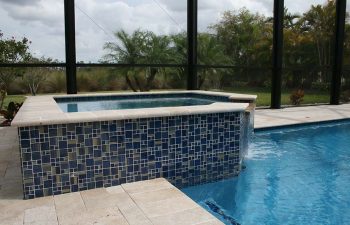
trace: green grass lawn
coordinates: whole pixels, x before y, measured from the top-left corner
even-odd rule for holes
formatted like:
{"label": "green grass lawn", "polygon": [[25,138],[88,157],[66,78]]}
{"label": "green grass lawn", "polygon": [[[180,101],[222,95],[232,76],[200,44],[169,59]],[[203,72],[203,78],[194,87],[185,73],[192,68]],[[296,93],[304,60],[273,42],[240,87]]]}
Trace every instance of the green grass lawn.
{"label": "green grass lawn", "polygon": [[[271,101],[271,95],[269,90],[264,88],[227,88],[223,91],[229,92],[245,94],[253,94],[258,96],[257,102],[257,106],[269,106]],[[321,92],[309,91],[306,90],[304,100],[301,104],[313,104],[328,103],[329,101],[329,93],[325,92]],[[8,104],[8,103],[12,101],[17,102],[22,102],[26,99],[24,95],[8,95],[5,100],[4,106],[5,108]],[[289,105],[291,104],[289,98],[293,90],[284,90],[282,94],[282,105]]]}
{"label": "green grass lawn", "polygon": [[8,95],[5,99],[4,101],[3,108],[6,108],[10,102],[13,102],[20,103],[24,102],[25,98],[25,96],[21,95]]}
{"label": "green grass lawn", "polygon": [[[263,88],[227,88],[229,89],[224,89],[224,91],[236,93],[257,95],[258,96],[257,101],[257,106],[270,106],[271,100],[271,95],[270,90]],[[305,90],[305,95],[302,104],[312,104],[329,103],[329,93],[325,92],[318,92]],[[284,90],[282,93],[282,97],[281,99],[282,105],[291,105],[290,98],[290,96],[293,91],[294,90]]]}

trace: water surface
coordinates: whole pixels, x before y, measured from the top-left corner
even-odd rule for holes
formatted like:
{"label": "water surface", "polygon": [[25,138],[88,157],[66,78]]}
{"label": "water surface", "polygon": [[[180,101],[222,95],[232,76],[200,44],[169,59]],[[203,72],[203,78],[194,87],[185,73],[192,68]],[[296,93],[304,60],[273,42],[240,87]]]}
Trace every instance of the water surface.
{"label": "water surface", "polygon": [[266,224],[270,225],[289,224],[350,224],[350,122],[326,125],[312,126],[305,128],[283,129],[270,132],[266,131],[256,133],[245,162],[246,168],[239,177],[215,183],[183,189],[185,193],[228,225],[237,223],[245,225],[254,224]]}
{"label": "water surface", "polygon": [[192,97],[171,97],[167,98],[165,97],[163,98],[149,98],[133,99],[129,99],[121,100],[123,99],[113,100],[102,100],[80,101],[73,101],[59,102],[57,103],[63,112],[79,112],[94,111],[109,110],[132,109],[152,108],[163,107],[171,107],[184,106],[205,105],[209,105],[215,102],[212,100],[204,99]]}

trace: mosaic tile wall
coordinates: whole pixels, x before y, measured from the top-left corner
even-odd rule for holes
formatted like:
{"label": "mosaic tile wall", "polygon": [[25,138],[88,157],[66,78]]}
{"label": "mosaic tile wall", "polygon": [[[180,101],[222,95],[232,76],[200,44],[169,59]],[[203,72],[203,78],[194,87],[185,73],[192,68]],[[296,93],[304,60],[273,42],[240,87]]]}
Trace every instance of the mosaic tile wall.
{"label": "mosaic tile wall", "polygon": [[96,188],[113,186],[128,182],[132,182],[162,177],[166,178],[176,186],[181,187],[214,181],[237,175],[240,170],[240,150],[245,147],[242,141],[247,132],[241,122],[245,121],[245,113],[222,113],[218,114],[196,115],[114,121],[96,122],[28,127],[19,128],[20,145],[24,193],[24,198],[28,199]]}

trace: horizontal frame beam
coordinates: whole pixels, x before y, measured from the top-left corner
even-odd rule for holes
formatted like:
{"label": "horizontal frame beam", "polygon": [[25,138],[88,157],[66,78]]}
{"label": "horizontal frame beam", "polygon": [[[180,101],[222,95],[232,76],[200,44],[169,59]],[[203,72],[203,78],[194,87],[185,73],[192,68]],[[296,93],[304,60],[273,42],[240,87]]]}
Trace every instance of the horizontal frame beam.
{"label": "horizontal frame beam", "polygon": [[66,67],[66,65],[65,63],[49,64],[31,63],[16,63],[12,64],[0,64],[0,68],[7,68],[11,67],[18,68],[29,67],[27,68],[39,67],[37,68],[44,67]]}
{"label": "horizontal frame beam", "polygon": [[77,67],[118,67],[122,68],[129,67],[169,67],[167,68],[175,67],[179,68],[186,67],[188,66],[184,64],[129,64],[111,63],[76,63]]}
{"label": "horizontal frame beam", "polygon": [[[102,67],[141,67],[157,67],[178,68],[183,68],[189,66],[186,64],[131,64],[109,63],[76,63],[77,67],[84,68],[91,67],[95,68]],[[66,67],[66,63],[52,63],[48,64],[42,63],[14,63],[10,64],[6,63],[4,64],[0,64],[0,68],[19,67],[26,67],[30,68],[37,67]],[[269,70],[273,68],[268,66],[264,67],[243,66],[225,65],[197,65],[198,68],[215,68],[222,69],[226,68],[231,69],[229,68],[236,69],[250,69],[255,70],[260,69]],[[303,66],[283,67],[282,70],[331,70],[333,66],[305,66],[301,65]],[[345,65],[343,70],[350,70],[350,66]]]}
{"label": "horizontal frame beam", "polygon": [[[79,67],[175,67],[179,68],[186,67],[188,66],[185,64],[129,64],[109,63],[77,63],[76,66]],[[6,63],[8,64],[0,64],[0,68],[17,67],[66,67],[66,63],[49,64],[27,63],[16,63],[10,64]]]}
{"label": "horizontal frame beam", "polygon": [[242,66],[226,65],[197,65],[197,68],[202,69],[208,68],[223,69],[250,69],[254,70],[263,69],[270,70],[273,68],[271,67],[258,67],[246,66]]}

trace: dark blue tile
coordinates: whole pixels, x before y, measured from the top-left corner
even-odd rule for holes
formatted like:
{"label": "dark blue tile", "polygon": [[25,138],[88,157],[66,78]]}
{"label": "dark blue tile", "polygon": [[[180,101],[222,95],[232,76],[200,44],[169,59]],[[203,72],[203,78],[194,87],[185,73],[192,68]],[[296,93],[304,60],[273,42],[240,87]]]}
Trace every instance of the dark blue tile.
{"label": "dark blue tile", "polygon": [[29,131],[20,131],[20,136],[21,140],[28,139],[30,139],[30,136]]}
{"label": "dark blue tile", "polygon": [[30,146],[30,141],[28,140],[21,140],[21,148],[29,148]]}

